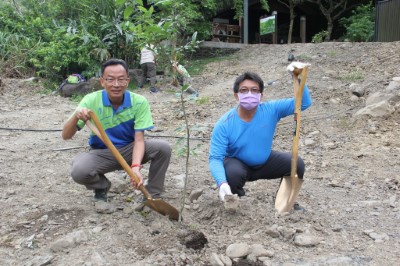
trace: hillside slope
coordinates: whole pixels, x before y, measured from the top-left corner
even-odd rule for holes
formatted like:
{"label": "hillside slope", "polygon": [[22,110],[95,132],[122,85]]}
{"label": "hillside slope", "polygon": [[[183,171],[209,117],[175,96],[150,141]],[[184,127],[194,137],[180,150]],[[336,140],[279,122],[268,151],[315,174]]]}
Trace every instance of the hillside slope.
{"label": "hillside slope", "polygon": [[[70,141],[62,141],[59,131],[77,104],[59,96],[39,94],[42,85],[19,80],[3,79],[0,95],[0,164],[0,184],[3,188],[0,198],[1,217],[0,226],[0,265],[220,265],[224,259],[227,266],[232,261],[225,256],[230,245],[252,246],[253,253],[245,258],[232,260],[234,265],[396,265],[400,256],[400,210],[399,206],[400,162],[399,99],[394,99],[390,104],[395,111],[383,117],[355,116],[356,112],[365,107],[368,96],[386,89],[392,79],[400,76],[399,64],[400,42],[388,43],[332,43],[280,45],[252,45],[240,50],[228,60],[209,64],[201,75],[193,78],[200,92],[198,101],[187,99],[185,105],[192,136],[191,148],[195,153],[189,160],[188,191],[181,224],[167,219],[149,210],[134,212],[134,201],[139,198],[140,193],[131,189],[125,174],[121,170],[108,176],[114,183],[110,195],[113,208],[110,214],[98,213],[91,203],[91,192],[73,182],[69,176],[71,160],[76,153],[84,151],[88,132],[86,128]],[[303,114],[299,154],[306,162],[305,182],[298,200],[308,211],[278,216],[273,207],[278,181],[258,181],[246,184],[246,197],[240,198],[240,209],[235,213],[227,212],[218,198],[218,193],[208,168],[208,141],[214,124],[220,116],[235,105],[231,87],[235,78],[245,71],[254,71],[273,84],[265,88],[263,100],[291,97],[293,88],[292,82],[286,70],[288,52],[292,48],[298,60],[311,63],[308,81],[314,104]],[[170,142],[174,152],[167,175],[165,200],[180,209],[182,188],[186,160],[181,150],[183,144],[174,137],[184,135],[180,129],[184,124],[180,99],[167,84],[163,84],[161,93],[151,94],[146,90],[136,91],[147,97],[152,107],[156,130],[148,133],[149,139],[158,136]],[[290,151],[292,142],[292,117],[281,121],[276,133],[274,149]],[[208,242],[202,249],[188,248],[190,238],[192,232],[204,235]],[[359,98],[351,93],[354,88],[365,88],[365,95]],[[188,195],[197,191],[201,197],[190,203]],[[33,130],[9,130],[12,128]],[[147,171],[148,163],[142,171]]]}

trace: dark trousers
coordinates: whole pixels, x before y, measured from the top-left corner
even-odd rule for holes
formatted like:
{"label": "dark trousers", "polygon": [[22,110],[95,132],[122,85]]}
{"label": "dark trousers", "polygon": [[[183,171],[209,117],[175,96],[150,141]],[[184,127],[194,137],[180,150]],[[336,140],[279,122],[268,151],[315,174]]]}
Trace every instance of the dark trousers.
{"label": "dark trousers", "polygon": [[[240,196],[244,196],[245,192],[243,188],[246,182],[251,181],[255,181],[261,179],[274,179],[281,178],[284,176],[290,176],[291,172],[291,153],[287,153],[275,151],[272,151],[269,158],[265,164],[254,167],[248,166],[241,161],[235,158],[226,158],[224,161],[224,165],[227,181],[230,186],[232,193]],[[298,178],[302,179],[304,175],[305,169],[304,161],[298,156],[297,171]]]}
{"label": "dark trousers", "polygon": [[154,87],[156,83],[156,64],[154,63],[148,62],[150,63],[145,63],[141,64],[142,73],[141,80],[139,86],[139,87],[143,87],[143,86],[145,83],[147,78],[149,78],[151,87]]}
{"label": "dark trousers", "polygon": [[[117,170],[121,170],[122,167],[109,149],[94,149],[87,152],[76,155],[73,161],[71,175],[74,181],[80,184],[85,185],[87,189],[103,189],[109,186],[109,182],[105,175],[107,173]],[[159,198],[164,189],[164,182],[167,169],[169,165],[171,154],[171,148],[167,142],[162,140],[145,140],[145,151],[142,163],[143,164],[151,160],[148,177],[148,181],[146,187],[148,191],[154,198]],[[133,143],[117,149],[129,165],[132,161]]]}

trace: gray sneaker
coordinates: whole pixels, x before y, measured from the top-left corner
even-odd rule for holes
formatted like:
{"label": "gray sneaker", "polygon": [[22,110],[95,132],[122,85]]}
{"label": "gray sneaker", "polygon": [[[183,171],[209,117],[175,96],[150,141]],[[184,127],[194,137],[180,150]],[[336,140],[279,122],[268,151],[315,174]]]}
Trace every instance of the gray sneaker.
{"label": "gray sneaker", "polygon": [[96,202],[102,201],[104,202],[108,202],[108,194],[107,196],[109,189],[110,191],[111,186],[111,182],[108,180],[107,179],[108,185],[109,186],[103,189],[95,189],[94,192],[94,196],[93,201]]}
{"label": "gray sneaker", "polygon": [[133,206],[133,209],[138,212],[144,211],[142,210],[144,209],[146,200],[144,196],[140,196],[135,202]]}

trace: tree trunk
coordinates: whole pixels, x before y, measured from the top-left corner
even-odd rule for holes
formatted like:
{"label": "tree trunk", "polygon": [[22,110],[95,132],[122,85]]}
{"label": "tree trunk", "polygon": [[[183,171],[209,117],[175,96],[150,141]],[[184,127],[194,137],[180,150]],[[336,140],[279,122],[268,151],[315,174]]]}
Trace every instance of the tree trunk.
{"label": "tree trunk", "polygon": [[327,31],[328,33],[325,38],[324,41],[330,41],[333,28],[333,19],[332,21],[331,17],[327,17]]}
{"label": "tree trunk", "polygon": [[292,1],[289,2],[290,6],[290,22],[288,36],[288,44],[291,44],[292,34],[293,29],[293,25],[295,17],[294,8],[295,6]]}

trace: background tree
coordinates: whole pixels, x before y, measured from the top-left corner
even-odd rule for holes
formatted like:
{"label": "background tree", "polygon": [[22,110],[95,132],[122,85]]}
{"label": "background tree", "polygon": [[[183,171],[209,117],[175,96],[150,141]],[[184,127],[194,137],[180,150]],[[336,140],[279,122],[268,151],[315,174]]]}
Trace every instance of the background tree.
{"label": "background tree", "polygon": [[[143,2],[139,0],[134,3],[121,0],[118,4],[125,6],[124,17],[125,21],[123,26],[133,35],[133,40],[137,46],[142,47],[145,45],[155,45],[158,51],[158,63],[160,68],[170,68],[170,60],[180,60],[187,54],[193,51],[198,47],[197,32],[193,32],[194,28],[192,24],[196,19],[200,19],[199,5],[190,4],[193,1],[174,1],[170,0],[156,1],[153,6],[147,8],[143,6]],[[156,8],[162,11],[156,12]]]}
{"label": "background tree", "polygon": [[[167,68],[171,59],[180,61],[190,55],[198,45],[200,40],[208,39],[211,35],[212,18],[219,12],[232,8],[235,12],[235,19],[240,19],[243,15],[243,0],[183,0],[179,1],[165,0],[146,1],[140,0],[40,0],[2,0],[0,4],[0,71],[4,76],[21,77],[36,75],[51,79],[57,83],[72,73],[82,73],[88,78],[98,75],[100,63],[111,57],[123,58],[132,66],[137,65],[140,48],[147,43],[158,44],[161,52],[160,61]],[[371,0],[302,0],[318,5],[329,23],[325,40],[330,40],[335,21],[355,4],[369,3]],[[290,44],[296,5],[300,5],[301,0],[277,0],[287,5],[291,12],[291,21],[288,39]],[[356,40],[355,31],[359,31],[364,24],[360,22],[356,23],[343,20],[348,32],[347,39],[351,34]],[[260,0],[263,10],[269,10],[268,0]]]}
{"label": "background tree", "polygon": [[284,5],[289,9],[290,13],[290,20],[288,36],[288,44],[291,44],[291,42],[293,27],[294,20],[296,16],[296,15],[294,10],[296,6],[304,2],[306,0],[277,0]]}
{"label": "background tree", "polygon": [[[20,76],[26,75],[33,70],[37,75],[55,80],[61,80],[71,73],[81,73],[88,77],[96,75],[99,63],[112,56],[125,58],[134,52],[130,46],[129,36],[122,29],[120,25],[123,11],[116,8],[114,0],[69,0],[65,1],[51,0],[36,1],[32,0],[19,0],[12,5],[5,3],[0,11],[2,19],[0,23],[0,36],[7,37],[7,41],[1,43],[6,47],[4,51],[12,51],[12,53],[0,51],[0,66],[9,66],[8,62],[12,62],[18,66]],[[15,49],[13,40],[18,37],[19,41]],[[19,13],[15,11],[14,5],[18,6]]]}
{"label": "background tree", "polygon": [[332,33],[334,25],[334,22],[337,21],[344,12],[364,2],[363,0],[355,1],[357,0],[305,0],[308,2],[316,4],[319,8],[322,13],[325,17],[327,21],[327,30],[326,28],[327,33],[325,39],[325,41],[329,41],[331,38]]}
{"label": "background tree", "polygon": [[371,1],[368,5],[362,5],[353,10],[351,16],[347,18],[342,18],[339,20],[341,24],[345,26],[346,30],[346,34],[344,36],[345,39],[356,42],[361,42],[372,41],[374,36],[375,20],[375,9]]}

